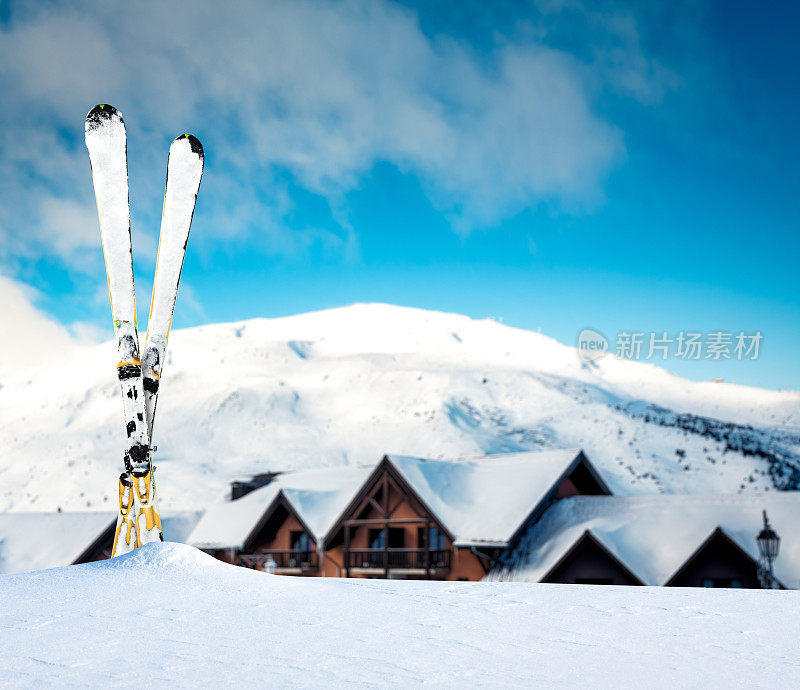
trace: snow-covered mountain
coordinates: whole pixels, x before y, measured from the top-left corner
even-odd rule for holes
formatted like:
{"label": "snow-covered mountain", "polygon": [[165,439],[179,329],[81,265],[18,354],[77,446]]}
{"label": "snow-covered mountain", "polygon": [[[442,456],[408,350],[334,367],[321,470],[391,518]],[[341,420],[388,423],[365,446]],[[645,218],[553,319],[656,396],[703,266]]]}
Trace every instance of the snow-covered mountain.
{"label": "snow-covered mountain", "polygon": [[[800,488],[800,395],[725,384],[688,382],[652,365],[606,358],[586,365],[573,349],[543,335],[464,316],[377,304],[358,305],[278,319],[260,319],[188,329],[172,333],[155,426],[159,488],[163,508],[191,508],[222,498],[232,477],[269,470],[374,463],[386,452],[436,457],[451,457],[542,448],[583,448],[618,493],[703,492]],[[120,469],[125,438],[111,342],[68,352],[62,358],[29,370],[3,374],[0,390],[0,510],[98,509],[115,506],[116,471]]]}

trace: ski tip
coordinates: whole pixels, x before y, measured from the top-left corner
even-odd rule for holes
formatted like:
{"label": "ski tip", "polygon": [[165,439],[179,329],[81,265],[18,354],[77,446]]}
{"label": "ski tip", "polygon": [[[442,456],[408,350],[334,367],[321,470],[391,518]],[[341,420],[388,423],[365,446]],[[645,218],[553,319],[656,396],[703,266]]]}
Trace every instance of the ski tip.
{"label": "ski tip", "polygon": [[197,155],[201,160],[204,159],[204,150],[200,141],[193,135],[188,133],[179,135],[174,141],[177,142],[186,139],[189,143],[191,151]]}
{"label": "ski tip", "polygon": [[113,106],[106,104],[98,104],[90,110],[86,117],[86,125],[87,131],[93,130],[116,119],[122,122],[123,120],[121,113]]}

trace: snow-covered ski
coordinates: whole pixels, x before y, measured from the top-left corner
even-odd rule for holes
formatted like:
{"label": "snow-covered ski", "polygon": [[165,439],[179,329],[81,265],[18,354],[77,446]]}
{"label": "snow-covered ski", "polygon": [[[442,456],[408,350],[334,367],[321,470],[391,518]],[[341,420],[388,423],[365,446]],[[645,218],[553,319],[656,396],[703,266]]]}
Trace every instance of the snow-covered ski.
{"label": "snow-covered ski", "polygon": [[143,371],[148,431],[152,443],[154,418],[159,385],[187,243],[204,164],[204,153],[201,143],[193,135],[185,134],[176,138],[170,146],[164,204],[156,266],[143,362]]}
{"label": "snow-covered ski", "polygon": [[131,492],[132,486],[129,476],[133,471],[143,471],[149,466],[149,445],[136,316],[130,225],[126,131],[122,116],[113,106],[97,105],[88,113],[85,123],[85,139],[90,159],[109,289],[118,355],[117,373],[121,386],[128,446],[125,455],[125,471],[119,481],[120,505],[114,543],[114,554],[128,553],[139,545],[135,527]]}
{"label": "snow-covered ski", "polygon": [[[185,134],[175,138],[170,147],[159,246],[142,368],[149,446],[154,449],[152,436],[159,385],[165,359],[167,344],[187,243],[203,169],[204,153],[201,143],[193,135]],[[132,472],[137,518],[137,532],[141,544],[162,539],[153,465],[147,474]]]}
{"label": "snow-covered ski", "polygon": [[152,434],[158,390],[187,242],[203,168],[204,156],[202,145],[193,135],[185,134],[175,139],[170,148],[159,248],[144,357],[140,359],[135,300],[131,245],[126,136],[124,121],[119,111],[108,105],[98,105],[87,114],[85,130],[91,163],[119,357],[118,375],[122,388],[128,447],[125,456],[125,471],[119,477],[119,507],[112,556],[128,553],[143,543],[163,540],[152,458]]}

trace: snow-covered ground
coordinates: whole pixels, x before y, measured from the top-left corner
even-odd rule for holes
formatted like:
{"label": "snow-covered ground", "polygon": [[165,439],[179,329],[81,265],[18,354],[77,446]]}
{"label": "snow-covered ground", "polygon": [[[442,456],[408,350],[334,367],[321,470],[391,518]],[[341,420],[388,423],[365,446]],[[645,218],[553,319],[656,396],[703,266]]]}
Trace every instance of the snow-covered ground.
{"label": "snow-covered ground", "polygon": [[435,687],[796,687],[800,682],[798,592],[571,586],[518,583],[459,583],[322,579],[273,576],[223,564],[186,545],[152,544],[112,561],[0,577],[0,677],[4,686],[269,687],[413,687],[424,685]]}
{"label": "snow-covered ground", "polygon": [[[361,304],[291,317],[205,326],[172,333],[161,389],[155,434],[161,507],[193,510],[222,498],[233,475],[269,470],[375,464],[385,452],[434,458],[553,448],[583,448],[616,494],[727,492],[800,487],[800,394],[682,380],[654,366],[606,358],[592,365],[580,362],[575,349],[540,334],[456,315],[377,304]],[[0,510],[101,510],[115,507],[116,480],[125,440],[113,342],[68,352],[31,370],[0,369]]]}

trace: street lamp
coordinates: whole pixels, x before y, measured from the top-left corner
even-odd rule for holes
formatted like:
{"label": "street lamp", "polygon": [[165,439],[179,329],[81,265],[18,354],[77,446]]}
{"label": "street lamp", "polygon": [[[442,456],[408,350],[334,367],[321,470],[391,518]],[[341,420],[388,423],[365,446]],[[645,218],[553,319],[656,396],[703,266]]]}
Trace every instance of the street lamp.
{"label": "street lamp", "polygon": [[758,571],[759,580],[762,588],[767,589],[773,589],[777,588],[777,583],[773,574],[773,562],[778,555],[780,543],[780,538],[777,534],[771,527],[768,521],[766,510],[763,510],[764,527],[758,535],[757,540],[760,556]]}

